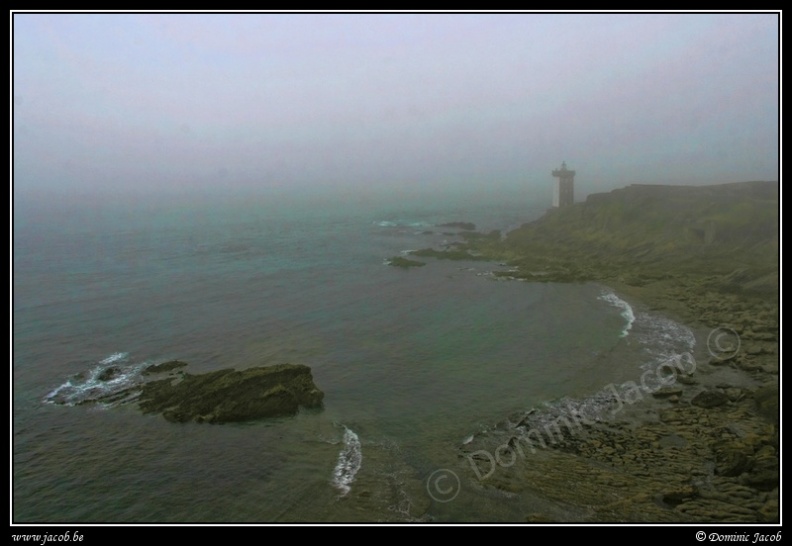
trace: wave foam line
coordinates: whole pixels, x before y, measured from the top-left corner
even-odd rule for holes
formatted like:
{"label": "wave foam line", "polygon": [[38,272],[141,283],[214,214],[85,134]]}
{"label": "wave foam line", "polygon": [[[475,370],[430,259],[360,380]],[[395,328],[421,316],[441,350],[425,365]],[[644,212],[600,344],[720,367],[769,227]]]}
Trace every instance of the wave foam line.
{"label": "wave foam line", "polygon": [[413,221],[398,219],[393,221],[391,220],[373,221],[372,224],[380,227],[397,228],[395,227],[402,228],[410,227],[413,228],[432,227],[435,225],[424,221]]}
{"label": "wave foam line", "polygon": [[357,473],[362,465],[362,450],[360,441],[358,436],[355,432],[345,426],[345,430],[343,440],[344,446],[339,455],[338,461],[333,472],[333,485],[342,491],[342,495],[346,495],[351,489],[350,485],[354,480]]}
{"label": "wave foam line", "polygon": [[604,291],[598,299],[605,301],[618,308],[621,309],[621,315],[627,322],[621,333],[621,337],[626,337],[631,329],[636,319],[632,307],[625,301],[618,297],[615,293]]}
{"label": "wave foam line", "polygon": [[117,352],[98,362],[96,366],[86,372],[78,374],[68,379],[45,396],[43,402],[71,406],[86,402],[93,402],[105,397],[119,392],[133,385],[146,363],[141,363],[131,366],[119,367],[114,365],[128,358],[128,353]]}
{"label": "wave foam line", "polygon": [[98,362],[100,364],[105,365],[113,363],[122,360],[126,359],[128,357],[128,353],[124,352],[118,352],[110,355],[104,359]]}

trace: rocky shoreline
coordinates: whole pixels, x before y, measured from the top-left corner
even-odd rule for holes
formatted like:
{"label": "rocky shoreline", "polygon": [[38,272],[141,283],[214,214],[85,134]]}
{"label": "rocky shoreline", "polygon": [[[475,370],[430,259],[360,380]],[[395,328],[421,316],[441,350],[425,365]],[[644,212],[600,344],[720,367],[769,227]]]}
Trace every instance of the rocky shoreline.
{"label": "rocky shoreline", "polygon": [[[654,522],[778,522],[780,484],[778,226],[778,188],[775,182],[749,182],[705,187],[637,186],[590,196],[586,202],[553,211],[503,237],[479,234],[444,250],[424,250],[413,254],[450,259],[483,259],[509,266],[508,271],[493,271],[493,278],[543,282],[598,282],[613,288],[618,294],[698,331],[698,349],[689,362],[671,362],[665,374],[673,372],[673,379],[660,387],[632,391],[642,402],[618,405],[619,411],[598,419],[579,415],[515,415],[498,425],[494,433],[478,436],[459,447],[460,470],[471,485],[525,499],[525,521]],[[551,501],[542,511],[535,510],[537,496]]]}
{"label": "rocky shoreline", "polygon": [[[568,413],[545,416],[544,420],[513,416],[497,426],[498,432],[460,446],[461,471],[480,486],[510,494],[539,495],[554,501],[544,512],[530,511],[525,514],[526,521],[651,522],[779,522],[779,401],[777,339],[771,339],[773,304],[754,313],[751,307],[739,311],[745,302],[736,297],[726,305],[712,294],[688,293],[644,286],[642,302],[666,312],[673,306],[660,304],[687,302],[689,314],[707,310],[724,325],[739,322],[740,350],[713,356],[703,346],[693,363],[682,363],[667,387],[642,389],[640,403],[618,402],[618,411],[609,412],[602,420]],[[695,322],[703,334],[708,330]]]}
{"label": "rocky shoreline", "polygon": [[[498,424],[492,433],[475,437],[459,447],[460,473],[473,487],[526,498],[525,522],[638,522],[779,523],[780,458],[779,406],[778,299],[704,289],[700,278],[676,275],[671,279],[630,285],[610,277],[601,281],[634,303],[693,328],[697,333],[698,349],[690,362],[678,363],[673,379],[661,387],[644,386],[637,396],[641,403],[614,402],[619,409],[595,420],[563,413],[513,416]],[[549,282],[570,282],[564,272],[558,275],[551,271],[535,280],[513,266],[492,278]],[[536,496],[553,501],[543,512],[534,510]],[[503,257],[480,247],[476,250],[493,261]]]}

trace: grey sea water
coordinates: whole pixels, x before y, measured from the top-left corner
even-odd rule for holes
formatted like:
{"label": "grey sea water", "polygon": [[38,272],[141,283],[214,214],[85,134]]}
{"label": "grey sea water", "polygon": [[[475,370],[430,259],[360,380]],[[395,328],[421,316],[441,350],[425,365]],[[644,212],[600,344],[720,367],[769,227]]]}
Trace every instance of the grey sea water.
{"label": "grey sea water", "polygon": [[[515,413],[563,398],[586,399],[608,384],[636,378],[646,363],[693,346],[683,326],[636,309],[605,287],[592,284],[542,284],[494,280],[488,273],[504,267],[489,263],[430,261],[426,267],[403,270],[385,265],[383,260],[407,250],[440,245],[458,239],[436,223],[474,221],[481,230],[511,230],[543,213],[544,202],[451,194],[387,199],[275,197],[128,199],[27,200],[15,203],[13,246],[13,520],[19,522],[224,522],[397,521],[510,521],[522,517],[515,500],[478,490],[461,477],[462,494],[451,503],[430,494],[427,481],[437,470],[459,467],[458,445]],[[141,415],[134,407],[79,404],[98,391],[130,385],[144,366],[175,358],[189,362],[193,372],[291,362],[311,365],[316,384],[325,392],[324,408],[287,418],[221,426],[167,423],[161,416]],[[115,382],[101,383],[95,377],[112,364],[124,372]]]}

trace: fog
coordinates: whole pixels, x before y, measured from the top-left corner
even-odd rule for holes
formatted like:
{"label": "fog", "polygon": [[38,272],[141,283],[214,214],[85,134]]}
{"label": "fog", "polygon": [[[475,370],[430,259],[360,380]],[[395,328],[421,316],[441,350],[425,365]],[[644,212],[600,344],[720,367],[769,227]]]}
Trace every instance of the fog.
{"label": "fog", "polygon": [[577,172],[577,195],[639,183],[698,184],[779,178],[779,14],[773,14],[236,14],[15,14],[13,18],[13,194],[166,194],[268,192],[380,194],[395,191],[546,191],[549,196],[553,170],[564,161]]}

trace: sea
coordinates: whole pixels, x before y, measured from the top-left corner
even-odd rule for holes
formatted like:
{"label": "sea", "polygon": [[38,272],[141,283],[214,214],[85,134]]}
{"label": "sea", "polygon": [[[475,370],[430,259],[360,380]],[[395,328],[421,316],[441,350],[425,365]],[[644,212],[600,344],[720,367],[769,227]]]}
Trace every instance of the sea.
{"label": "sea", "polygon": [[[474,221],[478,230],[506,232],[541,216],[548,206],[543,195],[447,192],[382,195],[334,194],[111,196],[15,199],[13,214],[12,405],[12,521],[16,523],[149,523],[474,522],[523,521],[526,502],[517,495],[499,494],[479,484],[459,448],[515,415],[545,411],[560,403],[593,404],[612,386],[640,380],[646,368],[693,349],[696,337],[689,328],[629,300],[609,287],[593,283],[534,283],[495,277],[491,272],[509,270],[506,264],[425,259],[427,266],[403,269],[387,265],[388,258],[426,247],[442,248],[460,239],[458,228],[439,224]],[[189,362],[189,373],[287,363],[310,365],[316,385],[325,393],[324,406],[287,417],[224,425],[168,423],[160,414],[143,415],[134,404],[96,404],[93,398],[138,384],[144,367],[174,359]],[[112,366],[122,371],[110,381],[100,381],[101,372]]]}

